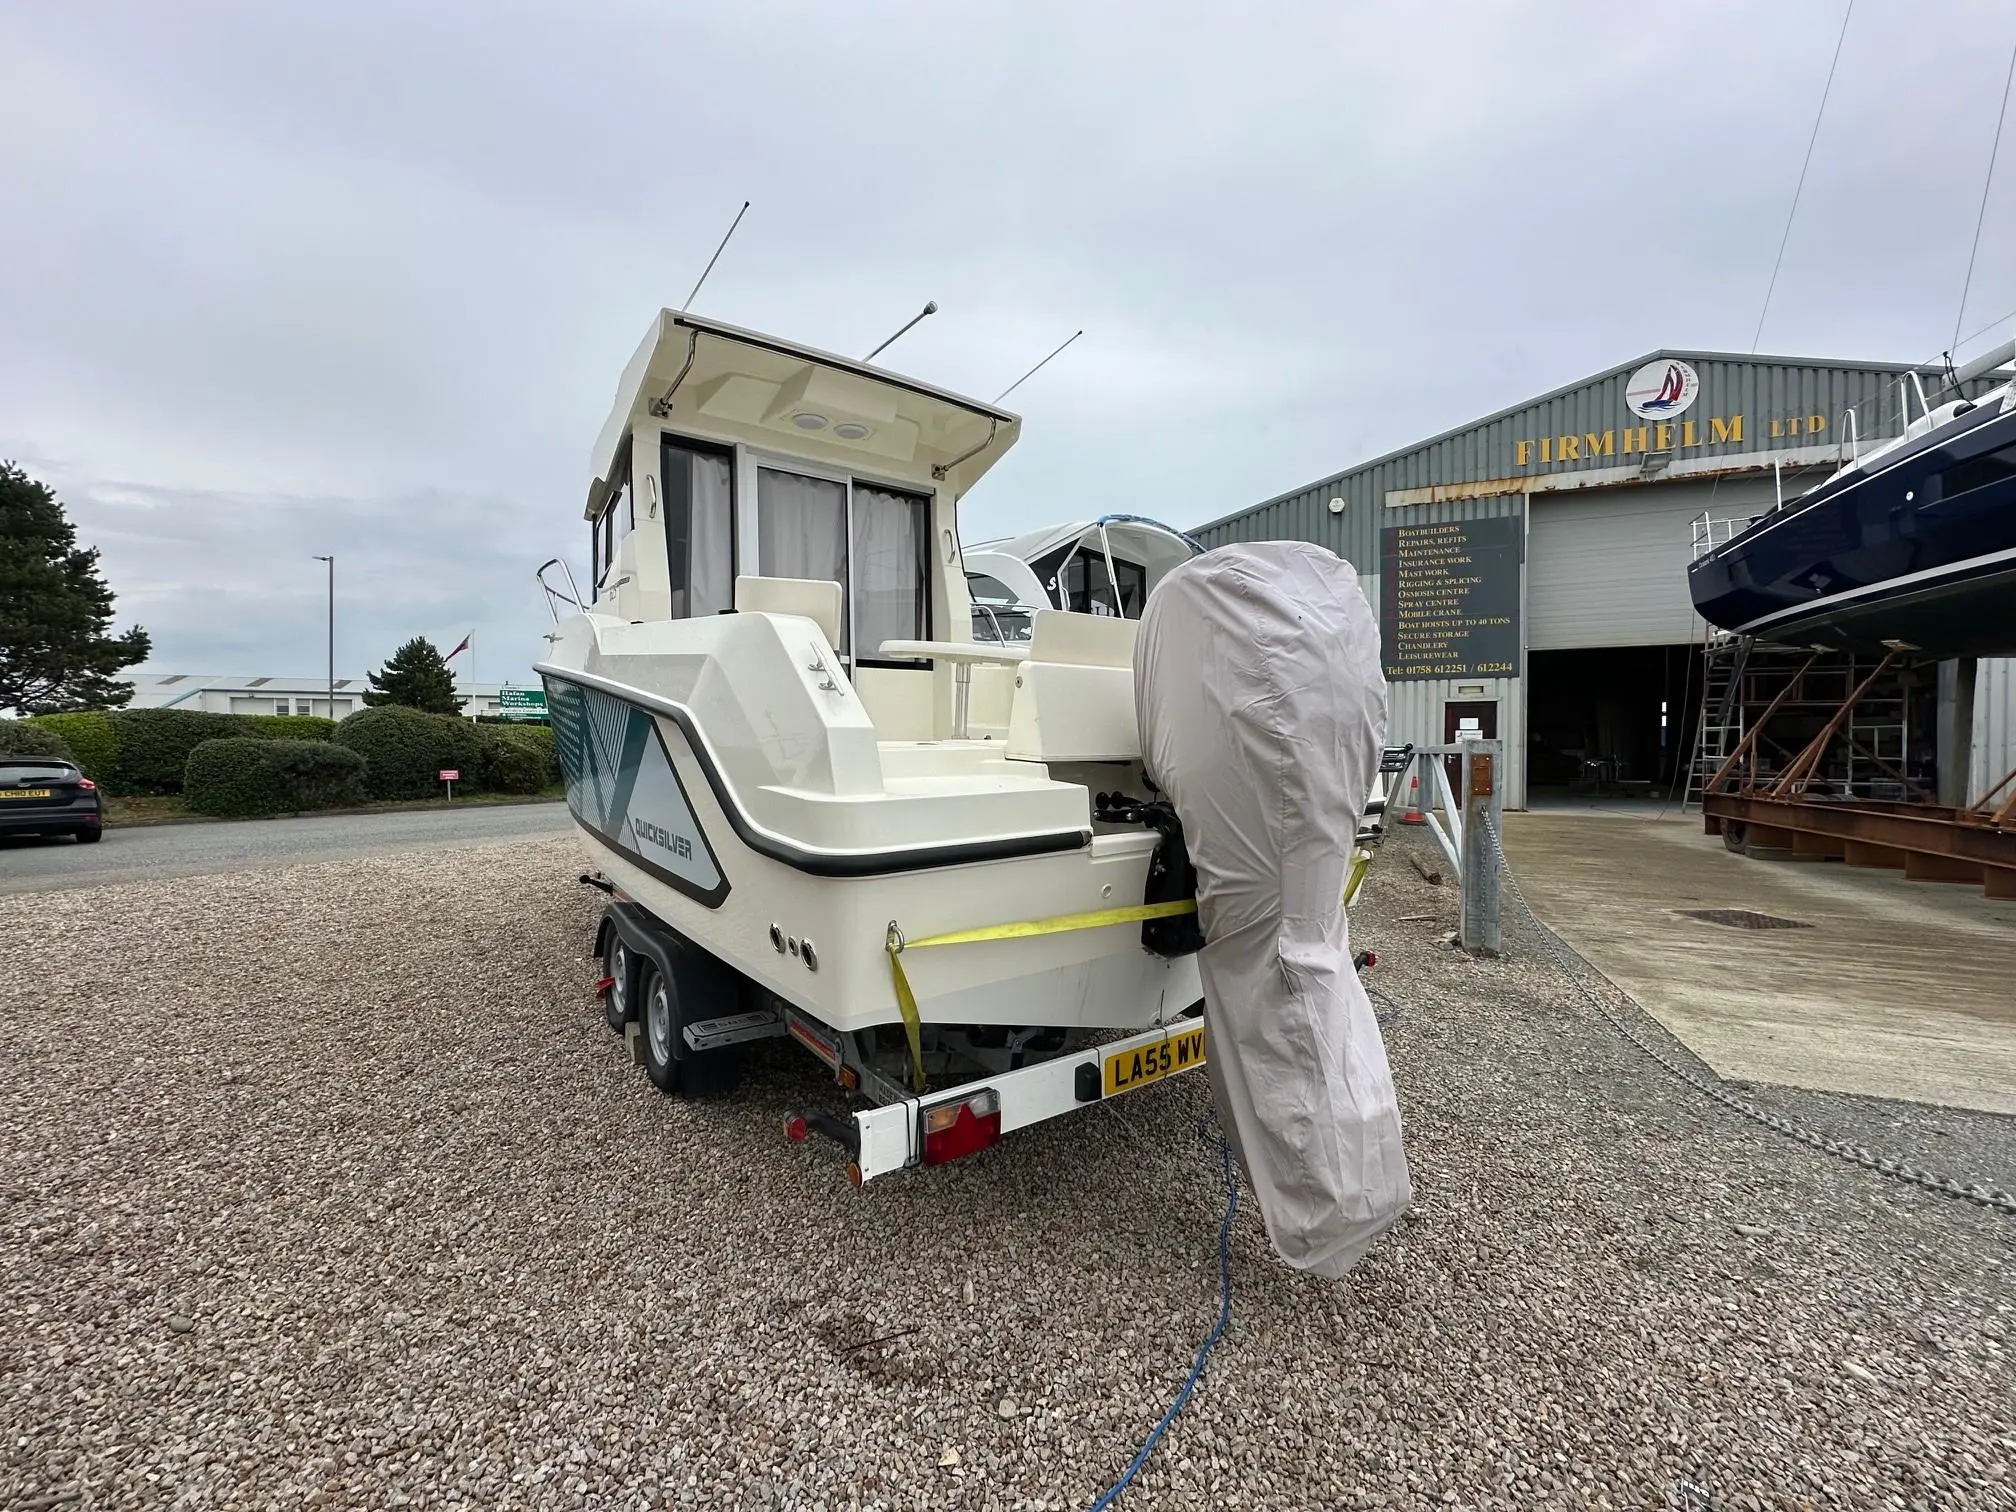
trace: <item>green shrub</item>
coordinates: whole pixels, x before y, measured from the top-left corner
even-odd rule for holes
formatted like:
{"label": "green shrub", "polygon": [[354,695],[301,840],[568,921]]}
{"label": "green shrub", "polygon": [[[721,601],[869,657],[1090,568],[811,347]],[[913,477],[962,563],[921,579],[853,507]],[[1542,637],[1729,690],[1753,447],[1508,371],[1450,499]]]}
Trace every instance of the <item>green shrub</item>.
{"label": "green shrub", "polygon": [[28,720],[0,719],[0,755],[48,757],[75,761],[75,755],[68,743],[55,731]]}
{"label": "green shrub", "polygon": [[483,729],[483,786],[491,791],[510,794],[536,794],[547,785],[544,759],[536,746],[514,737],[507,729],[493,726]]}
{"label": "green shrub", "polygon": [[381,705],[349,715],[337,726],[336,741],[361,755],[366,761],[366,785],[371,797],[379,799],[414,799],[435,796],[441,791],[437,775],[441,768],[453,766],[447,728],[451,718],[431,715],[400,705]]}
{"label": "green shrub", "polygon": [[119,749],[118,738],[109,714],[103,710],[35,716],[28,722],[54,733],[64,741],[84,774],[103,786],[111,786],[116,772]]}
{"label": "green shrub", "polygon": [[[430,715],[441,727],[443,757],[439,768],[459,770],[461,777],[457,783],[457,791],[475,791],[487,786],[486,777],[488,750],[486,734],[470,721],[458,715]],[[434,791],[440,792],[438,782]]]}
{"label": "green shrub", "polygon": [[195,812],[224,817],[241,817],[354,805],[364,800],[365,759],[353,750],[331,742],[230,738],[200,742],[187,757],[183,785],[184,802]]}
{"label": "green shrub", "polygon": [[485,786],[493,791],[516,794],[535,794],[558,784],[561,776],[551,731],[542,727],[517,727],[508,724],[486,726],[483,732],[486,740]]}
{"label": "green shrub", "polygon": [[180,792],[189,755],[197,745],[209,740],[239,738],[254,734],[244,716],[171,709],[112,710],[107,716],[115,732],[118,750],[117,766],[110,786],[120,794],[172,794]]}
{"label": "green shrub", "polygon": [[318,716],[292,715],[243,715],[238,717],[247,721],[258,738],[281,739],[302,741],[329,742],[333,740],[336,727],[334,720]]}

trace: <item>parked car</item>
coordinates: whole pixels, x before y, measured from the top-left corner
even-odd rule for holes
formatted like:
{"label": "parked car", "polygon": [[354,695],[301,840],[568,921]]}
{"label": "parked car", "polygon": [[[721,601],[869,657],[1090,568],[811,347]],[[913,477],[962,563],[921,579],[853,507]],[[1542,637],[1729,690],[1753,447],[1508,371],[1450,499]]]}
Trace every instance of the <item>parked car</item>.
{"label": "parked car", "polygon": [[71,834],[81,843],[96,843],[102,836],[103,802],[98,786],[73,763],[56,758],[0,755],[0,836],[34,833],[45,835]]}

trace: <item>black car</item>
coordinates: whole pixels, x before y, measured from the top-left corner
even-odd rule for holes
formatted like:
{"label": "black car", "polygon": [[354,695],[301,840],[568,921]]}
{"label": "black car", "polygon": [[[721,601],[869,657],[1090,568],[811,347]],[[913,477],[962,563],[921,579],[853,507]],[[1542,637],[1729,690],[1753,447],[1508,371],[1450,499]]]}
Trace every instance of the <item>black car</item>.
{"label": "black car", "polygon": [[71,834],[81,843],[96,843],[102,836],[103,800],[97,785],[73,763],[56,758],[0,755],[0,836],[34,833],[45,835]]}

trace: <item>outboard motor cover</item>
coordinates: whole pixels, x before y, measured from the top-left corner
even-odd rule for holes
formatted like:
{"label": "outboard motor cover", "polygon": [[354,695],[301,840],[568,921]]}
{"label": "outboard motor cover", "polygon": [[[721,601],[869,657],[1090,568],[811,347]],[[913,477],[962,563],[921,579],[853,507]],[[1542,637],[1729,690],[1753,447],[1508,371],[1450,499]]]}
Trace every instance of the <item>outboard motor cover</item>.
{"label": "outboard motor cover", "polygon": [[1175,568],[1151,593],[1140,624],[1135,655],[1137,706],[1146,771],[1175,804],[1197,880],[1209,1073],[1221,1122],[1253,1184],[1273,1247],[1293,1267],[1332,1277],[1344,1275],[1413,1200],[1396,1095],[1377,1022],[1352,963],[1342,899],[1348,863],[1385,734],[1386,698],[1376,620],[1350,565],[1314,544],[1276,542],[1222,547]]}

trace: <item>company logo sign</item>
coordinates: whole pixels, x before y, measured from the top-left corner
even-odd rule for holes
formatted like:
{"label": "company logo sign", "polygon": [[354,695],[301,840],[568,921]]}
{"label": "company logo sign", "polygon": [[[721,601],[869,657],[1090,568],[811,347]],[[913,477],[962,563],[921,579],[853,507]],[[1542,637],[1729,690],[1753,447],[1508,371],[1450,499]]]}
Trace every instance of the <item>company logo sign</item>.
{"label": "company logo sign", "polygon": [[1655,420],[1669,418],[1684,413],[1694,402],[1699,390],[1699,376],[1689,363],[1678,359],[1660,359],[1643,366],[1631,375],[1624,388],[1627,406],[1640,418]]}

